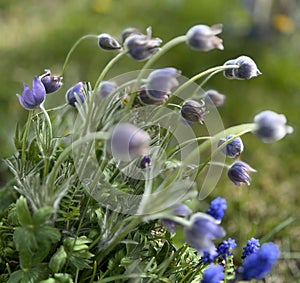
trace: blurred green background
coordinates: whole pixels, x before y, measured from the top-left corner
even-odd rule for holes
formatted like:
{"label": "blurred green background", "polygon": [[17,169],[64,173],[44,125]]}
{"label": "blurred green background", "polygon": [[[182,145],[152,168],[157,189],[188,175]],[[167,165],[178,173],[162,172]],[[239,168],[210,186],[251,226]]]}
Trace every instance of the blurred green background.
{"label": "blurred green background", "polygon": [[[136,0],[53,0],[49,1],[27,0],[0,0],[0,109],[0,157],[7,157],[14,153],[13,138],[15,126],[19,120],[23,124],[27,113],[20,106],[15,94],[23,91],[22,83],[31,84],[33,76],[42,74],[45,69],[51,69],[54,74],[59,74],[66,55],[74,42],[82,35],[106,32],[119,38],[123,28],[135,26],[144,31],[148,26],[152,26],[153,36],[161,38],[165,42],[176,36],[184,34],[192,25],[224,23],[223,33],[219,36],[224,40],[225,51],[214,50],[208,53],[202,53],[190,50],[183,44],[170,51],[157,63],[156,67],[174,66],[182,70],[182,74],[189,77],[209,67],[222,64],[227,60],[243,55],[248,55],[254,59],[263,75],[251,81],[228,81],[220,74],[211,80],[205,88],[214,88],[227,95],[226,105],[220,111],[226,127],[244,122],[251,122],[255,114],[266,109],[286,114],[290,125],[294,127],[295,133],[274,144],[263,144],[251,135],[244,136],[245,150],[241,158],[259,171],[253,175],[253,184],[249,187],[235,187],[223,176],[219,186],[214,190],[210,198],[220,195],[227,199],[229,208],[224,223],[229,236],[234,237],[241,247],[250,236],[263,237],[280,245],[282,258],[270,282],[286,282],[288,277],[292,283],[300,279],[300,235],[299,160],[300,152],[298,124],[300,104],[299,93],[300,86],[299,53],[300,33],[300,5],[298,0],[229,0],[150,0],[146,1]],[[100,71],[113,54],[101,51],[93,40],[86,40],[75,52],[67,69],[62,90],[47,97],[47,105],[57,105],[64,102],[64,93],[72,85],[81,80],[95,81]],[[119,65],[110,72],[110,76],[141,68],[142,63],[134,62],[128,58],[124,58]],[[10,176],[2,162],[0,172],[1,185],[5,184]]]}

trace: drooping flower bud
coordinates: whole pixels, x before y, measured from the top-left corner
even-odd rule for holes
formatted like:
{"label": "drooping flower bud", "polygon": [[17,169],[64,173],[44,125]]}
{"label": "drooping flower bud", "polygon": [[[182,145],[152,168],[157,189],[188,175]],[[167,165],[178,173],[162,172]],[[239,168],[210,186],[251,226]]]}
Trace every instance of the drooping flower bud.
{"label": "drooping flower bud", "polygon": [[129,123],[121,123],[117,125],[113,129],[109,143],[109,147],[114,158],[118,160],[125,161],[129,161],[143,155],[148,155],[149,149],[150,137],[148,133],[144,131]]}
{"label": "drooping flower bud", "polygon": [[32,84],[32,89],[31,91],[28,85],[24,83],[24,91],[23,89],[22,95],[17,94],[19,101],[22,106],[23,107],[28,110],[32,110],[36,108],[41,105],[44,101],[46,96],[46,91],[44,86],[38,77],[34,77]]}
{"label": "drooping flower bud", "polygon": [[118,50],[122,48],[122,47],[118,41],[113,37],[110,35],[106,33],[103,33],[98,36],[98,45],[101,49],[109,51],[116,50]]}
{"label": "drooping flower bud", "polygon": [[97,93],[101,98],[105,98],[107,97],[117,89],[117,84],[115,82],[109,81],[102,81],[99,86],[97,92]]}
{"label": "drooping flower bud", "polygon": [[197,122],[201,123],[202,124],[206,115],[208,112],[206,109],[204,101],[201,101],[201,103],[198,102],[193,100],[188,100],[182,105],[181,112],[182,117],[190,123]]}
{"label": "drooping flower bud", "polygon": [[45,70],[45,72],[43,75],[39,76],[39,78],[44,86],[47,94],[50,93],[52,93],[58,90],[62,85],[62,76],[52,75],[50,70]]}
{"label": "drooping flower bud", "polygon": [[76,103],[84,103],[85,99],[85,94],[84,85],[86,85],[82,82],[79,82],[68,90],[65,96],[67,104],[68,102],[71,106],[75,107],[76,105]]}
{"label": "drooping flower bud", "polygon": [[223,25],[221,24],[216,24],[210,27],[206,25],[197,25],[190,28],[186,35],[187,37],[187,45],[188,45],[193,49],[200,51],[209,51],[216,48],[221,50],[225,49],[222,43],[222,39],[218,38],[216,35],[221,34]]}
{"label": "drooping flower bud", "polygon": [[140,162],[140,167],[143,169],[147,168],[147,167],[151,166],[151,159],[149,155],[147,155],[143,157]]}
{"label": "drooping flower bud", "polygon": [[164,101],[164,102],[170,97],[172,93],[172,89],[178,86],[179,84],[177,78],[180,74],[181,72],[175,68],[169,67],[170,68],[165,68],[156,70],[151,72],[148,77],[147,79],[146,90],[149,97],[153,100]]}
{"label": "drooping flower bud", "polygon": [[287,120],[284,114],[278,114],[272,111],[268,110],[267,110],[257,114],[254,118],[254,122],[257,126],[257,128],[253,131],[254,135],[260,139],[262,141],[266,143],[269,143],[277,141],[283,138],[286,134],[290,134],[293,133],[293,129],[291,126],[287,125],[286,126]]}
{"label": "drooping flower bud", "polygon": [[121,35],[122,43],[124,43],[127,38],[132,35],[142,35],[142,33],[139,29],[132,27],[128,27],[130,28],[127,28],[123,30]]}
{"label": "drooping flower bud", "polygon": [[223,73],[225,77],[229,79],[248,80],[255,77],[262,74],[261,73],[258,69],[256,64],[250,57],[246,56],[241,56],[237,58],[232,60],[228,60],[228,61],[224,63],[224,66],[229,65],[235,65],[239,66],[238,68],[226,69]]}
{"label": "drooping flower bud", "polygon": [[211,105],[217,107],[223,106],[225,101],[226,97],[225,95],[220,93],[216,90],[210,89],[212,90],[208,90],[205,92],[205,96],[203,100],[204,101],[206,105]]}
{"label": "drooping flower bud", "polygon": [[159,50],[159,47],[162,42],[162,40],[158,38],[152,38],[151,32],[151,28],[147,28],[147,35],[139,34],[134,33],[134,34],[129,35],[126,39],[124,43],[125,51],[126,49],[128,51],[128,55],[133,59],[137,61],[143,61],[148,59],[149,58]]}
{"label": "drooping flower bud", "polygon": [[[241,138],[239,137],[237,137],[231,141],[224,146],[221,150],[221,152],[225,155],[230,158],[235,158],[239,156],[243,151],[244,150],[244,146]],[[223,139],[219,140],[218,145],[219,146],[220,146],[225,142],[233,137],[235,135],[230,135]]]}
{"label": "drooping flower bud", "polygon": [[165,103],[168,99],[169,98],[167,94],[163,95],[162,95],[160,100],[158,99],[154,99],[149,95],[148,94],[147,89],[146,91],[146,86],[144,85],[145,86],[141,86],[138,91],[138,96],[137,96],[142,105],[160,105]]}
{"label": "drooping flower bud", "polygon": [[251,167],[246,163],[241,161],[236,161],[236,162],[232,164],[228,171],[228,175],[229,179],[236,185],[240,187],[241,183],[246,183],[249,187],[251,179],[249,173],[250,172],[256,172],[256,170]]}

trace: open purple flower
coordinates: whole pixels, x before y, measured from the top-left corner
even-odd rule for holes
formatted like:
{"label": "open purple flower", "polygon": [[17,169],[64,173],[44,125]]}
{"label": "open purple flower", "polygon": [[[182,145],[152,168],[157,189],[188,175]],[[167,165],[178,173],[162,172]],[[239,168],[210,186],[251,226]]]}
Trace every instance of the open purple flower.
{"label": "open purple flower", "polygon": [[44,86],[40,79],[36,77],[34,77],[32,85],[32,89],[31,91],[28,85],[24,83],[24,89],[22,93],[22,95],[17,94],[19,101],[22,106],[23,107],[28,110],[32,110],[36,108],[41,105],[44,101],[46,96],[46,91]]}
{"label": "open purple flower", "polygon": [[224,267],[220,265],[212,264],[205,268],[203,275],[203,279],[199,282],[202,283],[220,283],[225,277],[224,271]]}
{"label": "open purple flower", "polygon": [[233,183],[238,186],[242,185],[240,184],[242,183],[246,183],[249,187],[251,179],[249,173],[250,172],[256,172],[256,170],[251,167],[246,163],[241,161],[238,161],[234,163],[233,164],[229,169],[228,172],[228,176]]}
{"label": "open purple flower", "polygon": [[217,222],[214,218],[209,215],[202,213],[196,213],[190,218],[191,226],[184,228],[184,233],[186,241],[202,255],[205,250],[212,255],[215,251],[215,246],[213,240],[217,238],[221,238],[225,236],[225,232],[223,228],[217,224]]}

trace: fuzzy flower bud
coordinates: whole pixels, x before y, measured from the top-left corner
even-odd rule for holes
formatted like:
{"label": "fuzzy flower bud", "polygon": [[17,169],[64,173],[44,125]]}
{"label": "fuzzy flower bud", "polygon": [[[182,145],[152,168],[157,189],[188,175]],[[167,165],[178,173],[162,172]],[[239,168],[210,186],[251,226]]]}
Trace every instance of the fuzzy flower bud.
{"label": "fuzzy flower bud", "polygon": [[109,147],[114,157],[115,158],[122,161],[129,161],[135,158],[140,156],[147,155],[149,151],[150,136],[144,131],[131,124],[127,123],[121,123],[117,125],[113,129],[109,143]]}
{"label": "fuzzy flower bud", "polygon": [[204,251],[206,251],[211,254],[215,252],[215,246],[212,241],[217,238],[221,238],[225,236],[225,232],[223,228],[217,224],[216,220],[210,216],[206,214],[202,213],[196,213],[190,218],[191,226],[189,227],[185,227],[184,232],[186,241],[202,255]]}
{"label": "fuzzy flower bud", "polygon": [[[235,138],[224,146],[221,150],[221,152],[225,155],[230,158],[235,158],[239,156],[243,151],[244,150],[244,146],[241,138],[239,137],[237,137]],[[235,135],[230,135],[225,138],[226,139],[222,139],[218,142],[218,146],[220,146],[225,142],[233,137]]]}
{"label": "fuzzy flower bud", "polygon": [[229,65],[236,65],[240,67],[238,68],[226,69],[223,73],[225,77],[229,79],[248,80],[255,77],[262,74],[261,73],[258,69],[256,64],[250,57],[246,56],[241,56],[237,58],[232,60],[228,60],[228,61],[224,63],[224,66]]}
{"label": "fuzzy flower bud", "polygon": [[217,107],[223,106],[226,98],[227,97],[223,94],[222,94],[215,90],[212,89],[205,92],[205,94],[204,101],[206,105],[211,105]]}
{"label": "fuzzy flower bud", "polygon": [[146,86],[141,86],[138,91],[138,98],[141,104],[146,105],[159,105],[163,104],[167,101],[169,97],[166,94],[161,96],[161,99],[153,99],[150,95],[149,97],[148,93],[146,89]]}
{"label": "fuzzy flower bud", "polygon": [[221,24],[216,24],[210,27],[206,25],[197,25],[190,28],[186,35],[187,37],[187,45],[188,45],[193,49],[200,51],[209,51],[216,48],[221,50],[225,49],[222,43],[222,39],[218,38],[216,35],[221,34],[223,25]]}
{"label": "fuzzy flower bud", "polygon": [[50,93],[52,93],[58,90],[62,85],[62,77],[60,76],[52,75],[50,70],[45,70],[45,72],[43,75],[39,76],[39,78],[44,86],[47,94]]}
{"label": "fuzzy flower bud", "polygon": [[19,101],[22,106],[23,107],[28,110],[32,110],[36,108],[41,105],[44,101],[46,96],[46,91],[44,86],[38,77],[34,77],[32,84],[32,89],[31,91],[28,85],[24,83],[24,91],[23,89],[22,95],[17,94]]}
{"label": "fuzzy flower bud", "polygon": [[125,50],[129,51],[128,52],[128,55],[133,59],[137,61],[143,61],[148,59],[149,58],[159,50],[159,47],[162,42],[162,40],[158,38],[152,38],[151,32],[151,28],[147,28],[147,35],[133,33],[127,37],[124,43]]}
{"label": "fuzzy flower bud", "polygon": [[185,101],[181,108],[181,113],[182,117],[190,123],[197,122],[201,123],[202,124],[206,115],[208,112],[206,109],[204,101],[201,101],[201,103],[198,102],[193,100],[187,100],[189,101]]}
{"label": "fuzzy flower bud", "polygon": [[282,114],[278,114],[272,111],[268,110],[267,110],[257,114],[254,118],[254,122],[257,126],[257,127],[253,132],[255,136],[256,136],[262,141],[266,143],[269,143],[277,141],[283,138],[286,134],[290,134],[293,133],[293,128],[290,126],[286,125],[287,121],[286,117]]}
{"label": "fuzzy flower bud", "polygon": [[228,171],[228,175],[229,179],[236,185],[240,187],[241,183],[246,183],[249,187],[251,179],[249,173],[250,172],[256,172],[256,170],[251,167],[246,163],[241,161],[236,161],[238,162],[233,163],[229,169]]}
{"label": "fuzzy flower bud", "polygon": [[151,72],[148,77],[147,79],[146,90],[148,95],[152,100],[163,101],[165,102],[171,95],[172,93],[172,89],[178,86],[179,84],[177,77],[179,76],[181,72],[175,68],[169,67],[170,68],[165,68],[156,70]]}
{"label": "fuzzy flower bud", "polygon": [[78,83],[72,87],[67,91],[65,96],[66,100],[67,103],[74,107],[76,106],[76,103],[84,103],[85,99],[85,95],[84,94],[85,92],[84,87],[84,83],[82,82],[80,82]]}
{"label": "fuzzy flower bud", "polygon": [[113,92],[117,89],[117,84],[115,82],[107,81],[102,81],[99,86],[97,92],[97,93],[101,98],[105,98],[107,97]]}
{"label": "fuzzy flower bud", "polygon": [[140,162],[140,167],[143,169],[147,168],[147,167],[151,166],[151,159],[149,155],[147,155],[143,157]]}
{"label": "fuzzy flower bud", "polygon": [[114,50],[118,50],[122,48],[122,47],[118,41],[110,35],[106,33],[103,33],[98,36],[98,45],[101,49],[109,51]]}
{"label": "fuzzy flower bud", "polygon": [[130,28],[127,28],[123,30],[121,35],[122,43],[124,43],[127,38],[132,35],[142,35],[142,33],[139,29],[132,27],[128,27]]}
{"label": "fuzzy flower bud", "polygon": [[218,283],[222,282],[223,279],[224,281],[225,276],[224,272],[224,268],[222,265],[212,264],[208,266],[207,266],[204,271],[203,274],[203,279],[199,282],[202,283]]}

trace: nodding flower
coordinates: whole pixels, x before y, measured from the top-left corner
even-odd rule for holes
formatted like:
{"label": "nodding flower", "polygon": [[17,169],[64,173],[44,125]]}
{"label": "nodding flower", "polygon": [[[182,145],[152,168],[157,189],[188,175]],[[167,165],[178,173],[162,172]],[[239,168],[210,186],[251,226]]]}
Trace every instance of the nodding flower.
{"label": "nodding flower", "polygon": [[60,77],[62,76],[52,75],[50,70],[45,70],[45,73],[39,77],[40,80],[44,86],[47,94],[50,93],[52,93],[58,90],[62,85],[62,79],[64,78]]}
{"label": "nodding flower", "polygon": [[40,79],[36,77],[34,77],[32,84],[32,89],[30,89],[28,85],[24,83],[24,89],[22,93],[22,95],[17,94],[17,96],[22,107],[23,107],[28,110],[32,110],[38,107],[44,102],[46,95],[46,91],[44,86]]}
{"label": "nodding flower", "polygon": [[197,122],[201,123],[201,125],[204,121],[205,116],[209,113],[208,112],[206,109],[205,104],[203,100],[201,100],[201,103],[198,102],[194,100],[187,100],[189,101],[185,101],[181,108],[181,113],[182,117],[190,123]]}
{"label": "nodding flower", "polygon": [[105,98],[107,97],[117,89],[117,84],[115,82],[109,81],[102,81],[99,86],[97,92],[97,93],[101,98]]}
{"label": "nodding flower", "polygon": [[109,51],[116,50],[118,50],[122,48],[121,44],[113,37],[110,35],[106,33],[103,33],[98,36],[98,45],[101,49]]}
{"label": "nodding flower", "polygon": [[76,103],[84,103],[85,101],[85,94],[84,85],[86,85],[82,82],[80,82],[78,83],[72,87],[67,91],[65,96],[66,100],[67,103],[74,107],[76,106]]}
{"label": "nodding flower", "polygon": [[[221,152],[225,155],[230,158],[235,158],[239,156],[243,151],[244,150],[244,146],[241,138],[240,137],[236,137],[225,145],[221,150]],[[225,142],[233,137],[235,135],[230,135],[223,139],[219,140],[218,145],[219,146],[220,146]]]}
{"label": "nodding flower", "polygon": [[226,97],[225,95],[220,93],[216,90],[212,89],[205,91],[205,96],[203,99],[206,105],[211,105],[217,107],[223,106],[225,101]]}
{"label": "nodding flower", "polygon": [[251,179],[249,173],[250,172],[256,172],[256,170],[251,167],[246,163],[241,161],[235,161],[231,166],[228,171],[228,175],[229,179],[236,185],[240,187],[241,183],[246,183],[249,187]]}

